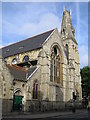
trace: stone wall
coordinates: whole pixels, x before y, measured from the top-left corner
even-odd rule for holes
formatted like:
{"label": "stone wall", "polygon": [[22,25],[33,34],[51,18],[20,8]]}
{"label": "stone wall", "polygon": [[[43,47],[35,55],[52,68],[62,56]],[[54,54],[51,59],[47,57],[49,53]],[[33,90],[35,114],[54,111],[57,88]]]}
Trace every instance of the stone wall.
{"label": "stone wall", "polygon": [[[69,57],[69,64],[67,66],[67,70],[68,80],[66,81],[70,82],[68,84],[68,88],[71,88],[71,90],[68,91],[70,91],[69,94],[71,97],[72,99],[72,95],[70,95],[71,92],[75,92],[76,94],[76,89],[78,91],[79,95],[79,100],[83,99],[82,98],[82,92],[80,91],[82,91],[81,87],[81,83],[80,68],[80,63],[79,59],[78,46],[76,43],[77,42],[75,42],[71,39],[65,39],[64,41],[63,39],[63,43],[65,50],[66,48],[66,43],[68,45]],[[69,96],[67,99],[69,100]],[[72,85],[72,88],[71,87]]]}
{"label": "stone wall", "polygon": [[56,111],[62,110],[60,111],[65,110],[65,104],[62,100],[61,102],[59,101],[55,102],[57,101],[48,101],[42,100],[44,101],[31,100],[32,101],[28,100],[26,103],[26,109],[27,107],[26,111],[31,112],[40,111],[44,111],[42,112],[47,111],[51,111],[58,110]]}
{"label": "stone wall", "polygon": [[[60,37],[57,29],[56,28],[52,34],[44,44],[43,47],[43,51],[44,57],[42,57],[42,59],[44,64],[44,66],[42,66],[42,78],[43,76],[42,80],[44,80],[45,85],[45,87],[43,83],[44,89],[45,91],[46,89],[48,94],[45,95],[48,95],[48,99],[52,101],[53,99],[53,101],[57,101],[56,98],[56,96],[57,92],[56,94],[57,85],[60,90],[58,94],[62,95],[61,96],[59,99],[61,102],[61,100],[65,100],[65,95],[64,97],[65,93],[65,90],[63,89],[66,89],[66,73],[67,75],[66,70],[66,66],[67,62],[63,47],[62,41]],[[54,46],[58,46],[58,47],[60,51],[62,60],[61,61],[62,68],[61,69],[61,74],[62,72],[61,77],[62,81],[62,85],[58,84],[54,82],[50,82],[50,71],[51,67],[50,69],[51,59],[51,51]],[[43,69],[45,68],[46,68],[46,71],[45,69],[43,73]],[[43,61],[48,61],[46,62]]]}
{"label": "stone wall", "polygon": [[2,86],[1,85],[2,90],[0,91],[1,93],[0,92],[0,97],[4,99],[8,99],[12,98],[12,95],[10,94],[11,92],[10,93],[12,86],[14,77],[13,79],[13,77],[10,73],[9,68],[8,70],[7,66],[2,58],[0,60],[0,66],[1,64],[0,69],[0,76],[1,74],[0,78],[0,82]]}
{"label": "stone wall", "polygon": [[13,100],[11,99],[3,99],[2,102],[2,112],[3,114],[6,113],[12,112],[13,106]]}
{"label": "stone wall", "polygon": [[0,97],[0,120],[2,117],[2,99]]}
{"label": "stone wall", "polygon": [[29,56],[29,60],[32,61],[33,60],[37,60],[37,57],[40,51],[40,49],[36,49],[38,50],[35,50],[23,53],[18,54],[5,58],[5,60],[7,63],[8,64],[12,64],[12,61],[15,57],[17,60],[17,64],[24,62],[23,61],[24,56],[27,55]]}
{"label": "stone wall", "polygon": [[[36,100],[30,100],[32,101],[28,100],[26,103],[27,109],[26,111],[30,112],[43,111],[41,112],[50,111],[67,111],[72,110],[73,104],[73,102],[69,102],[57,101],[58,102],[54,101],[40,101],[40,102]],[[82,105],[81,101],[79,102],[80,101],[76,102],[75,103],[75,108],[78,109],[82,109]]]}

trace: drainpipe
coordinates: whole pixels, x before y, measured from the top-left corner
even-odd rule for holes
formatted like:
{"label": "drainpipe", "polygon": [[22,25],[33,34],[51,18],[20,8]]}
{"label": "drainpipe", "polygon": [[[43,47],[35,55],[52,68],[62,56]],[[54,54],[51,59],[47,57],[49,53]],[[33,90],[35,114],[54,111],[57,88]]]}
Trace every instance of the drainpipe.
{"label": "drainpipe", "polygon": [[13,101],[12,112],[14,109],[14,84],[13,86],[14,82],[15,79],[14,78],[12,82],[12,86],[13,96]]}

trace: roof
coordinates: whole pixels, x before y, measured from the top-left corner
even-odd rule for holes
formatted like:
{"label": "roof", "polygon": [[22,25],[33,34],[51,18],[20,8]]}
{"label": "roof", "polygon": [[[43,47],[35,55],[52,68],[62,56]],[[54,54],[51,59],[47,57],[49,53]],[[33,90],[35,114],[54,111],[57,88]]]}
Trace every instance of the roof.
{"label": "roof", "polygon": [[28,76],[28,77],[35,71],[36,67],[33,67],[28,70],[25,69],[19,66],[15,65],[7,65],[8,68],[10,72],[14,78],[14,79],[22,81],[26,81],[27,79],[27,74]]}
{"label": "roof", "polygon": [[33,67],[29,69],[28,70],[28,77],[35,71],[37,67]]}
{"label": "roof", "polygon": [[37,49],[42,48],[42,46],[45,41],[50,35],[53,31],[55,29],[48,31],[46,32],[32,37],[21,41],[7,46],[2,48],[1,50],[0,48],[0,54],[2,51],[2,57],[4,58],[17,54],[21,53],[26,52]]}
{"label": "roof", "polygon": [[9,69],[11,74],[13,75],[14,79],[21,80],[26,80],[26,75],[27,71],[21,67],[14,65],[7,65],[7,66]]}

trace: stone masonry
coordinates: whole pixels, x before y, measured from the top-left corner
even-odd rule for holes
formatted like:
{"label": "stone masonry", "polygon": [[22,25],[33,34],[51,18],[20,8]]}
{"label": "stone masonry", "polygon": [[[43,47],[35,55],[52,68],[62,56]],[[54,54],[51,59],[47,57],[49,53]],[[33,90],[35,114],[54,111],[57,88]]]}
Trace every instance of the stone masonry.
{"label": "stone masonry", "polygon": [[[8,112],[12,111],[13,107],[13,103],[14,95],[23,96],[22,100],[23,108],[24,111],[37,110],[35,111],[42,110],[46,110],[57,109],[61,110],[65,108],[65,104],[73,100],[73,91],[76,96],[76,101],[81,101],[82,97],[81,81],[80,70],[80,65],[78,49],[78,45],[75,38],[75,31],[72,25],[72,24],[69,11],[64,11],[63,14],[61,26],[61,30],[60,34],[57,28],[56,28],[52,31],[50,35],[45,40],[40,48],[24,52],[18,54],[14,54],[10,56],[4,58],[0,57],[0,99],[2,99],[3,107],[2,105],[3,112]],[[21,71],[26,74],[25,80],[20,80],[21,77],[17,79],[15,78],[17,77],[13,76],[8,67],[8,65],[12,66],[12,61],[15,57],[17,60],[17,64],[14,65],[18,66],[18,71],[22,70]],[[51,69],[51,62],[52,60],[51,55],[53,54],[57,56],[55,58],[57,62],[57,58],[58,56],[60,60],[59,65],[60,63],[59,71],[58,69],[58,65],[57,67],[55,61],[53,62],[53,66]],[[29,59],[27,63],[23,62],[23,59],[25,55],[29,56]],[[28,70],[29,71],[34,67],[36,67],[34,71],[33,72],[29,74]],[[55,82],[57,77],[58,80],[59,78],[59,82]],[[36,94],[36,99],[32,97]],[[25,67],[25,65],[27,65],[30,67]],[[36,61],[38,62],[36,64],[35,60]],[[55,74],[56,75],[56,79],[55,76]]]}

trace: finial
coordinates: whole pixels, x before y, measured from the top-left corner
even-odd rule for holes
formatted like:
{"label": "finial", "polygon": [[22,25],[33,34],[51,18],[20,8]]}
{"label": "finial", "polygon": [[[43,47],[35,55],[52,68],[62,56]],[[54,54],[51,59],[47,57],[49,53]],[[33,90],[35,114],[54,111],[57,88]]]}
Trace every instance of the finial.
{"label": "finial", "polygon": [[63,11],[65,11],[65,4],[63,7]]}
{"label": "finial", "polygon": [[70,8],[70,10],[70,16],[72,13]]}

